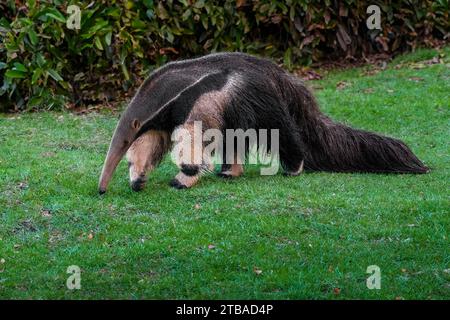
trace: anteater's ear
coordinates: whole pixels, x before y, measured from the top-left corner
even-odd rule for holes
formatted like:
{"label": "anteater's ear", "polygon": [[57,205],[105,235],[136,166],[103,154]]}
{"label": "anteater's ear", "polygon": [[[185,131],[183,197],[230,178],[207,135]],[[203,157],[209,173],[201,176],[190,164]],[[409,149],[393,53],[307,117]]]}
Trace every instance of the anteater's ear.
{"label": "anteater's ear", "polygon": [[139,120],[138,119],[134,119],[131,124],[132,128],[136,130],[140,128],[140,124],[141,125]]}

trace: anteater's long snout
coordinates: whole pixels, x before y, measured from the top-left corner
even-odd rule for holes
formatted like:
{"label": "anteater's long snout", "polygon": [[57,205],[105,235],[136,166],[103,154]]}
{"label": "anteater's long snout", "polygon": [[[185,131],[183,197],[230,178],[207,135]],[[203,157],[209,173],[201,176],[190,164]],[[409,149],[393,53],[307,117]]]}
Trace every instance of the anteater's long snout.
{"label": "anteater's long snout", "polygon": [[111,179],[113,174],[119,163],[133,142],[135,133],[130,125],[126,126],[127,120],[122,118],[119,122],[110,144],[110,145],[103,167],[99,182],[98,188],[99,194],[104,194]]}
{"label": "anteater's long snout", "polygon": [[102,171],[100,178],[99,183],[98,189],[100,194],[104,194],[115,170],[118,164],[126,151],[122,152],[113,146],[111,146],[108,152]]}

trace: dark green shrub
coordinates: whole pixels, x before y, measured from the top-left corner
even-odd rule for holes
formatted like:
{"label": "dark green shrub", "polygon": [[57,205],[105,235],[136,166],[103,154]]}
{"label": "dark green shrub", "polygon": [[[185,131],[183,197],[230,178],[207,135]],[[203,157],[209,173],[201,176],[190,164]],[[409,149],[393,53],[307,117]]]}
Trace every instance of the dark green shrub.
{"label": "dark green shrub", "polygon": [[[149,70],[171,59],[194,56],[216,51],[243,51],[271,57],[289,68],[297,64],[306,64],[326,58],[359,57],[376,52],[394,53],[410,49],[420,44],[432,45],[435,39],[447,39],[449,31],[449,0],[431,1],[406,0],[398,1],[385,0],[368,2],[349,0],[340,1],[324,0],[317,1],[297,0],[278,1],[260,0],[242,0],[212,1],[199,0],[159,1],[154,0],[134,1],[104,0],[91,2],[50,0],[7,0],[0,2],[0,108],[6,109],[49,109],[114,101],[126,94],[129,88],[137,86]],[[368,32],[366,25],[366,9],[369,4],[378,4],[382,9],[382,33]],[[67,7],[71,4],[77,4],[82,10],[81,30],[71,30],[66,27]]]}

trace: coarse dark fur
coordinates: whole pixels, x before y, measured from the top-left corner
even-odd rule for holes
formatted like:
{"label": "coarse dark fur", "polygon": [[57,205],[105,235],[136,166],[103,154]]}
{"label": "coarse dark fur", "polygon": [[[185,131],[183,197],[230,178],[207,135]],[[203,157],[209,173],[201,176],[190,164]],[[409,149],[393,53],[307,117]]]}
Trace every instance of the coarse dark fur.
{"label": "coarse dark fur", "polygon": [[[154,72],[143,84],[122,116],[111,143],[99,186],[101,192],[106,191],[106,186],[117,164],[133,141],[148,130],[162,130],[170,133],[176,128],[196,120],[206,123],[203,129],[213,128],[222,129],[279,129],[280,137],[280,159],[285,172],[293,172],[304,166],[305,170],[345,172],[408,173],[425,173],[429,170],[411,151],[402,141],[370,132],[351,128],[333,121],[321,112],[315,99],[302,81],[268,60],[240,53],[221,53],[209,55],[199,58],[170,63]],[[211,92],[219,92],[219,96],[226,102],[220,109],[215,101],[210,101],[211,109],[196,109],[200,99]],[[189,173],[197,172],[195,168],[189,167]]]}

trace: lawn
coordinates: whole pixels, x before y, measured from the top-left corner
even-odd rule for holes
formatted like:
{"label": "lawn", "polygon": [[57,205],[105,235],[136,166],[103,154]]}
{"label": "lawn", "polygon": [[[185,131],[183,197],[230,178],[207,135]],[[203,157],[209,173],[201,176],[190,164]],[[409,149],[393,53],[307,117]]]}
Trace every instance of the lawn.
{"label": "lawn", "polygon": [[[422,50],[396,59],[384,70],[368,67],[328,73],[322,80],[310,82],[324,111],[335,119],[359,127],[403,139],[433,171],[428,175],[410,175],[307,173],[296,177],[260,176],[258,168],[247,166],[245,176],[235,180],[223,180],[212,175],[204,177],[200,184],[190,190],[174,190],[167,185],[178,170],[168,157],[151,176],[146,189],[138,193],[131,191],[128,182],[127,164],[122,161],[105,196],[97,195],[97,184],[104,158],[118,115],[104,112],[79,115],[56,112],[0,115],[0,298],[102,299],[106,298],[303,299],[450,299],[450,200],[449,196],[450,166],[449,146],[450,126],[450,48],[441,51],[444,63],[430,64],[422,62],[438,55],[435,50]],[[71,264],[81,267],[81,290],[70,290],[66,287],[67,269]],[[366,268],[375,264],[381,269],[381,290],[368,290]]]}

